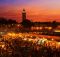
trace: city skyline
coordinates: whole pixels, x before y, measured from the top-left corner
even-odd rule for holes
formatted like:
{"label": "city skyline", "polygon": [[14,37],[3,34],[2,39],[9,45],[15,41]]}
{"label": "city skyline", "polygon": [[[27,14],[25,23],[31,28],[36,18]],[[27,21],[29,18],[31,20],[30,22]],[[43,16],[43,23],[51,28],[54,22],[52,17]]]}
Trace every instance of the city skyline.
{"label": "city skyline", "polygon": [[60,2],[59,4],[60,0],[56,1],[58,0],[12,0],[14,1],[10,0],[0,0],[0,17],[11,18],[12,19],[16,19],[17,21],[21,21],[22,17],[21,14],[22,16],[22,9],[25,8],[27,15],[27,19],[34,21],[42,22],[46,22],[47,20],[47,22],[51,21],[55,21],[60,22]]}

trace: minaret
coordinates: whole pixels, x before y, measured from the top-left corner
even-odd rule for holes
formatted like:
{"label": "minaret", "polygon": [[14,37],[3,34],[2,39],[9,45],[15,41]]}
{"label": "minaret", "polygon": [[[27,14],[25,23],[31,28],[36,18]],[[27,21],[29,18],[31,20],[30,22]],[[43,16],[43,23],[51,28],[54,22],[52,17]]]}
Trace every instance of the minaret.
{"label": "minaret", "polygon": [[26,20],[26,13],[25,9],[23,9],[22,14],[22,21]]}

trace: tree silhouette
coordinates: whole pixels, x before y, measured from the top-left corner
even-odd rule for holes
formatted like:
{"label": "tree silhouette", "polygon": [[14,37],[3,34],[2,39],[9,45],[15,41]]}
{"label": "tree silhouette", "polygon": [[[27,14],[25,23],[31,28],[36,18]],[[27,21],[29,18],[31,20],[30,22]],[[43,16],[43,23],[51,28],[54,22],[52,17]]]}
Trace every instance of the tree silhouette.
{"label": "tree silhouette", "polygon": [[0,18],[0,24],[7,24],[7,19],[5,18]]}
{"label": "tree silhouette", "polygon": [[53,28],[57,27],[57,22],[55,21],[52,22],[52,26]]}
{"label": "tree silhouette", "polygon": [[8,22],[8,24],[16,24],[17,22],[15,20],[9,19]]}
{"label": "tree silhouette", "polygon": [[16,20],[8,19],[8,20],[5,18],[1,17],[0,20],[0,24],[16,24],[17,23]]}
{"label": "tree silhouette", "polygon": [[21,24],[23,25],[23,27],[27,28],[31,28],[32,24],[32,22],[31,21],[26,19],[27,20],[23,20]]}

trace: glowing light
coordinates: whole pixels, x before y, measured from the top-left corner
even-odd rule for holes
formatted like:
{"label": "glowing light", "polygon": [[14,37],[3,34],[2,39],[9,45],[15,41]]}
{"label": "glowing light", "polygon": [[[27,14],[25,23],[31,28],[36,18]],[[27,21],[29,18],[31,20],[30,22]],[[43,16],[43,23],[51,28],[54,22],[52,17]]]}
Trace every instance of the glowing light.
{"label": "glowing light", "polygon": [[36,27],[37,31],[39,28],[40,27]]}
{"label": "glowing light", "polygon": [[12,33],[12,36],[15,36],[15,33]]}
{"label": "glowing light", "polygon": [[17,26],[19,27],[21,25],[18,24]]}
{"label": "glowing light", "polygon": [[51,40],[53,41],[55,39],[52,38]]}
{"label": "glowing light", "polygon": [[41,26],[40,29],[43,29]]}
{"label": "glowing light", "polygon": [[11,36],[13,34],[9,33],[7,35]]}
{"label": "glowing light", "polygon": [[2,48],[6,47],[4,46],[6,45],[2,45]]}
{"label": "glowing light", "polygon": [[56,30],[53,32],[60,32],[60,30]]}
{"label": "glowing light", "polygon": [[41,39],[38,41],[38,44],[42,44],[41,45],[45,43],[46,40],[47,42],[47,39],[43,39],[45,38]]}
{"label": "glowing light", "polygon": [[32,39],[29,39],[29,41],[32,41]]}
{"label": "glowing light", "polygon": [[28,39],[26,38],[22,39],[26,41]]}
{"label": "glowing light", "polygon": [[49,30],[53,29],[51,28],[53,27],[48,27]]}
{"label": "glowing light", "polygon": [[57,43],[60,45],[60,42]]}

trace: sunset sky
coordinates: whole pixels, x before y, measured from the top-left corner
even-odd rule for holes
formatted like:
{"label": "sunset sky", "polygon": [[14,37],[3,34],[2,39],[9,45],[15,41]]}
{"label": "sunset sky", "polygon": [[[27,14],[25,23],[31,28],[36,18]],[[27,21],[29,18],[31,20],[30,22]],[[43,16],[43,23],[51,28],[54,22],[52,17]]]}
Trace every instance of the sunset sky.
{"label": "sunset sky", "polygon": [[47,22],[51,21],[55,21],[60,22],[60,0],[0,0],[0,17],[11,18],[16,20],[17,21],[21,21],[22,18],[21,17],[22,9],[25,8],[27,13],[27,19],[29,19],[35,22],[35,21],[42,22],[49,21]]}

